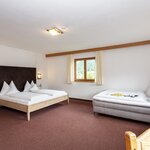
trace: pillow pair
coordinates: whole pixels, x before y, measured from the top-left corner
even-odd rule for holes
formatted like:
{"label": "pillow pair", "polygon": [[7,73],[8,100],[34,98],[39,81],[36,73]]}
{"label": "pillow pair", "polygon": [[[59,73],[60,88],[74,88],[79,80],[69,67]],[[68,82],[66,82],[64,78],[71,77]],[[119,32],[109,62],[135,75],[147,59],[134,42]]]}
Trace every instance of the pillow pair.
{"label": "pillow pair", "polygon": [[38,90],[38,88],[36,84],[32,81],[31,84],[27,81],[24,88],[24,92],[30,92],[28,91]]}
{"label": "pillow pair", "polygon": [[13,81],[10,82],[10,85],[8,85],[4,80],[3,86],[1,90],[0,95],[7,95],[5,94],[9,95],[11,94],[18,93],[19,92],[15,85]]}

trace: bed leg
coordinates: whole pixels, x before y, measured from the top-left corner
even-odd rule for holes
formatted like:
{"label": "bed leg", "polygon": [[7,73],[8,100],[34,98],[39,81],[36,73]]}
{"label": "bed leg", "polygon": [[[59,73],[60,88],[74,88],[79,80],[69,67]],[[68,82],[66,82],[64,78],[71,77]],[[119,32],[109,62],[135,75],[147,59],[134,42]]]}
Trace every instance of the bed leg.
{"label": "bed leg", "polygon": [[69,98],[68,96],[67,102],[69,105]]}
{"label": "bed leg", "polygon": [[30,121],[30,112],[27,112],[27,120]]}
{"label": "bed leg", "polygon": [[94,116],[97,116],[99,114],[96,112],[94,112]]}

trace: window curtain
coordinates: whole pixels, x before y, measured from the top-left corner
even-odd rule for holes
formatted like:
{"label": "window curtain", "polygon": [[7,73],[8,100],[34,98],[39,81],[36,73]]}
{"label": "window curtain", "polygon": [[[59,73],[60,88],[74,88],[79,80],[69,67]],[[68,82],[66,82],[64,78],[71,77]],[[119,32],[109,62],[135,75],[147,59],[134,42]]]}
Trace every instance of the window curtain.
{"label": "window curtain", "polygon": [[74,65],[73,56],[72,55],[68,55],[67,58],[67,83],[69,84],[73,83],[74,79],[74,74],[73,76],[74,69]]}
{"label": "window curtain", "polygon": [[95,83],[98,85],[102,85],[102,70],[101,57],[101,53],[102,52],[98,51],[96,53],[96,60],[95,58],[96,66],[96,72]]}

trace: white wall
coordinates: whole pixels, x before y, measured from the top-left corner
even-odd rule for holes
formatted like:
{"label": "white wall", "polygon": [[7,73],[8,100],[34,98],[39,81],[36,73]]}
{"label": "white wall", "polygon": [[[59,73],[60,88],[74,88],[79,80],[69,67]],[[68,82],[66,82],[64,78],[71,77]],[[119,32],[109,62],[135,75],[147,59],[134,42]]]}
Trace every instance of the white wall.
{"label": "white wall", "polygon": [[42,73],[43,77],[43,79],[39,82],[43,84],[41,85],[46,88],[47,86],[47,71],[46,60],[44,56],[44,55],[37,53],[32,52],[20,49],[8,47],[6,46],[0,45],[0,65],[5,66],[11,66],[28,67],[36,67],[38,73],[38,71]]}
{"label": "white wall", "polygon": [[43,73],[42,74],[42,79],[41,80],[37,80],[37,82],[38,84],[42,84],[42,88],[48,88],[48,71],[47,60],[44,54],[41,54],[37,53],[36,56],[36,64],[37,72]]}
{"label": "white wall", "polygon": [[36,59],[35,54],[34,52],[30,52],[28,51],[22,50],[15,48],[8,47],[6,46],[0,45],[0,65],[9,66],[15,66],[30,67],[35,67],[36,65]]}
{"label": "white wall", "polygon": [[[50,88],[64,90],[68,92],[71,98],[72,97],[84,99],[91,99],[93,95],[105,89],[111,88],[114,89],[124,89],[145,90],[150,84],[150,45],[137,47],[120,49],[116,50],[104,51],[102,52],[103,82],[103,86],[98,86],[93,83],[82,83],[66,84],[67,74],[67,61],[66,56],[47,58],[42,54],[32,52],[20,49],[8,47],[6,46],[0,45],[0,65],[11,66],[34,67],[36,67],[38,71],[42,73],[43,77],[41,81],[38,81],[38,83],[42,83],[43,88],[49,87]],[[96,53],[84,53],[86,54],[74,55],[74,57],[83,57],[94,56]]]}
{"label": "white wall", "polygon": [[[148,45],[146,46],[134,47],[115,50],[103,51],[102,54],[103,79],[103,84],[102,86],[98,86],[93,83],[82,83],[66,84],[67,74],[67,61],[66,56],[64,56],[48,58],[48,76],[49,88],[59,89],[61,90],[65,90],[69,93],[70,97],[72,97],[84,99],[92,99],[92,96],[97,93],[105,89],[120,89],[141,90],[145,90],[150,84],[150,46]],[[94,53],[84,53],[86,54],[75,55],[75,57],[81,57],[92,56],[96,54]]]}

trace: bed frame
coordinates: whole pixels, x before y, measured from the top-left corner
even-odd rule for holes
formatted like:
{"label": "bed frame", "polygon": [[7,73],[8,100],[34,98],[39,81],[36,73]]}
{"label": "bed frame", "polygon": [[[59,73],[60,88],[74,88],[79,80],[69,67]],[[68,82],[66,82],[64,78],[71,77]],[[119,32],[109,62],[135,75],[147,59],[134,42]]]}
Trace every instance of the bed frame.
{"label": "bed frame", "polygon": [[102,99],[100,100],[98,100],[94,99],[93,102],[93,110],[94,114],[98,113],[103,114],[119,117],[124,118],[140,121],[146,122],[150,123],[150,112],[148,107],[132,106],[133,105],[118,104],[116,103],[103,101]]}
{"label": "bed frame", "polygon": [[43,108],[47,107],[51,105],[56,104],[63,101],[67,100],[67,101],[69,105],[69,99],[68,95],[64,96],[63,96],[56,98],[48,100],[46,100],[46,101],[31,105],[25,105],[17,103],[4,100],[0,99],[0,105],[3,106],[11,108],[22,111],[23,112],[27,113],[27,120],[30,121],[30,113]]}
{"label": "bed frame", "polygon": [[[26,81],[30,81],[28,82],[34,81],[36,84],[36,68],[19,67],[5,66],[0,66],[0,91],[5,80],[8,84],[9,83],[13,80],[18,90],[23,91]],[[22,111],[23,112],[27,113],[27,120],[30,121],[30,113],[35,111],[49,106],[60,102],[68,100],[67,101],[69,105],[69,96],[67,95],[60,97],[48,100],[46,100],[46,101],[31,105],[25,105],[17,103],[4,100],[0,99],[0,105],[3,106],[11,108]]]}

